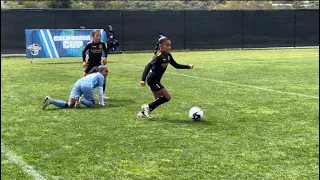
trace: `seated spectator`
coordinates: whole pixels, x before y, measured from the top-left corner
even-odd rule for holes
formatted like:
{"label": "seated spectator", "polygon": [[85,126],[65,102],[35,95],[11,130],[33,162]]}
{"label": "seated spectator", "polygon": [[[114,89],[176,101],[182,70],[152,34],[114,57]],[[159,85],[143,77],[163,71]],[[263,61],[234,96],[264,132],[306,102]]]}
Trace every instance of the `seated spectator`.
{"label": "seated spectator", "polygon": [[113,29],[111,25],[109,25],[108,28],[109,28],[107,34],[107,51],[110,52],[114,52],[118,51],[117,46],[119,46],[119,43],[115,36],[115,35],[113,31]]}

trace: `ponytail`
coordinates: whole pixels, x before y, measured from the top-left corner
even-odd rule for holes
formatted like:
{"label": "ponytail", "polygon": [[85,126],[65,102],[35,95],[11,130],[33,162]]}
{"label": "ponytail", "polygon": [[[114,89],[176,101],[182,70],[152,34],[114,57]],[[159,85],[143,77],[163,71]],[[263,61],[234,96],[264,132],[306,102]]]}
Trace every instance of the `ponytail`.
{"label": "ponytail", "polygon": [[159,35],[159,37],[157,41],[154,54],[158,53],[157,52],[160,48],[159,49],[159,44],[161,44],[166,40],[170,40],[168,38],[162,35]]}
{"label": "ponytail", "polygon": [[156,54],[159,49],[159,42],[157,41],[154,54]]}

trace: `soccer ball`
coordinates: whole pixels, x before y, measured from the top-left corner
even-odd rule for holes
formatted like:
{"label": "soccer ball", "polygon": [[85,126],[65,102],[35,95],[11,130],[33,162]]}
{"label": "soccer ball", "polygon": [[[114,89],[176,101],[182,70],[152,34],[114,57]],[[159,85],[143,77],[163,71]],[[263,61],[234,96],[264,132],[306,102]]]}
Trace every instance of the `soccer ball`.
{"label": "soccer ball", "polygon": [[196,121],[200,121],[203,116],[203,111],[198,107],[192,107],[189,112],[189,116],[192,120]]}

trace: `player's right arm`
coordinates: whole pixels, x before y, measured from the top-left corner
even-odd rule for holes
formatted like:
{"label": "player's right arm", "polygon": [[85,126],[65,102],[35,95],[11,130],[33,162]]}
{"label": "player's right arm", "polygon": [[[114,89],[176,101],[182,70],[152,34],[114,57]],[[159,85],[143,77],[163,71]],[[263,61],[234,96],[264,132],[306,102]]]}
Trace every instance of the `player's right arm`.
{"label": "player's right arm", "polygon": [[82,53],[83,65],[84,68],[86,68],[87,64],[85,57],[86,59],[86,53],[89,49],[90,43],[88,43],[84,49]]}

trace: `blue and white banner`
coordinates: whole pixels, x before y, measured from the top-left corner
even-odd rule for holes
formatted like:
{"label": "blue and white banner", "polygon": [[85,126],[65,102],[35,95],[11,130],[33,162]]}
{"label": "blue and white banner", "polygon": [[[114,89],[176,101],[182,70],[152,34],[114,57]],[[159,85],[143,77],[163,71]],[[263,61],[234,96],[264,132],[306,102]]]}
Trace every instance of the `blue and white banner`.
{"label": "blue and white banner", "polygon": [[[49,58],[70,57],[81,57],[83,50],[87,44],[92,38],[91,34],[94,29],[25,29],[26,41],[26,54],[28,58]],[[100,28],[101,36],[101,41],[106,43],[106,34],[104,30]],[[104,57],[104,51],[103,54]]]}

